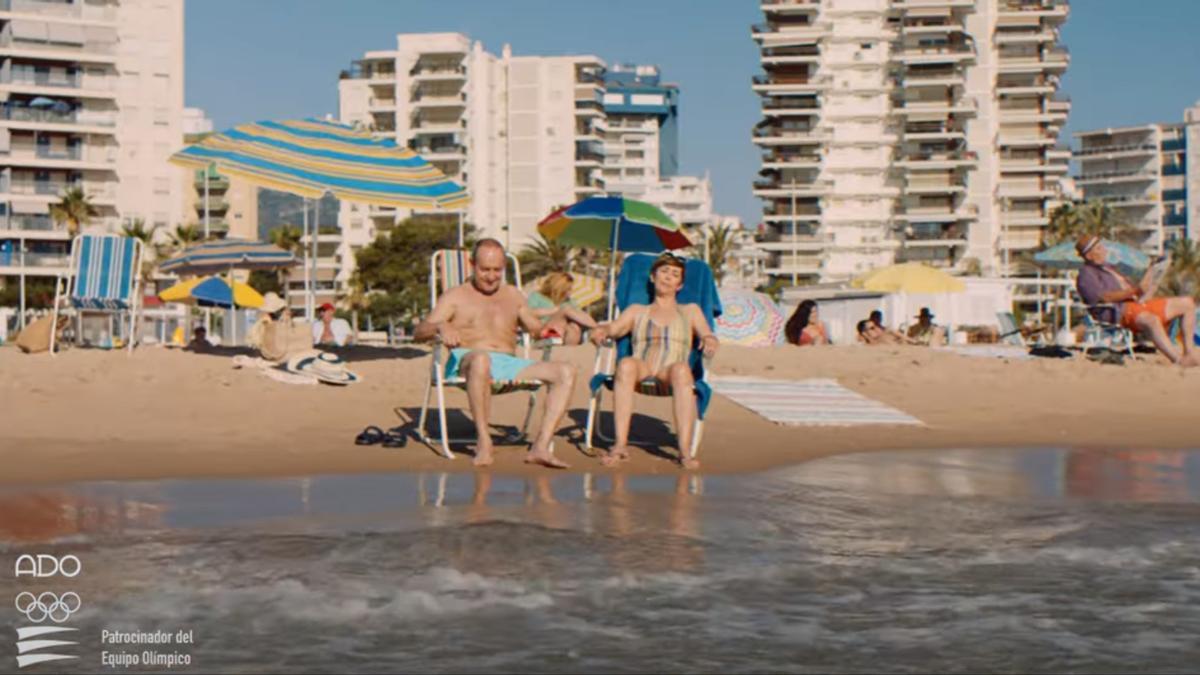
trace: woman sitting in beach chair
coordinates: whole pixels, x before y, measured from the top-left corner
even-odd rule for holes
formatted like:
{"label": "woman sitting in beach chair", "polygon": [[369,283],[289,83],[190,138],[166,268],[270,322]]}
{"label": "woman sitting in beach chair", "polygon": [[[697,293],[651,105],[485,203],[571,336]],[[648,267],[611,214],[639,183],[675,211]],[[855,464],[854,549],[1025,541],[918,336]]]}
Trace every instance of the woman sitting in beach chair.
{"label": "woman sitting in beach chair", "polygon": [[585,330],[593,328],[597,325],[594,319],[572,302],[570,295],[574,278],[568,273],[559,271],[547,275],[541,284],[539,290],[529,294],[528,303],[533,313],[547,323],[543,336],[543,339],[553,334],[561,337],[563,345],[582,345]]}
{"label": "woman sitting in beach chair", "polygon": [[[666,252],[651,263],[648,283],[651,300],[649,304],[629,304],[622,307],[620,316],[614,321],[600,325],[591,332],[591,339],[598,346],[610,339],[630,337],[628,354],[619,359],[611,385],[614,394],[615,444],[602,460],[606,467],[630,457],[629,436],[635,390],[643,393],[672,396],[681,466],[690,469],[698,468],[693,440],[698,414],[695,369],[703,367],[693,362],[696,339],[705,357],[711,357],[720,345],[710,325],[711,320],[698,304],[680,304],[677,297],[684,285],[687,272],[686,260]],[[621,276],[638,266],[627,260]]]}

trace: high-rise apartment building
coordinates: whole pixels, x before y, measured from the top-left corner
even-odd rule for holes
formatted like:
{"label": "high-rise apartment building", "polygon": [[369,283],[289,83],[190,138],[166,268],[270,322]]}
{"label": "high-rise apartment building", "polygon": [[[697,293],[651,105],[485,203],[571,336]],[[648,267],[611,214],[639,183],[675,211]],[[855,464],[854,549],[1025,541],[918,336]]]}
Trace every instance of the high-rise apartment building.
{"label": "high-rise apartment building", "polygon": [[1083,200],[1099,200],[1108,204],[1120,218],[1135,228],[1142,246],[1147,252],[1158,253],[1173,239],[1200,236],[1200,102],[1185,111],[1182,123],[1160,123],[1085,131],[1074,134],[1078,142],[1074,154],[1080,168],[1075,180]]}
{"label": "high-rise apartment building", "polygon": [[[466,185],[471,201],[460,215],[483,233],[518,249],[536,236],[536,223],[555,208],[602,191],[604,109],[601,101],[605,63],[593,56],[515,56],[506,45],[499,56],[486,52],[481,44],[457,33],[399,34],[395,50],[366,52],[339,81],[339,117],[345,123],[362,125],[416,151],[452,178]],[[340,217],[348,246],[353,250],[413,212],[405,209],[378,209],[344,203]],[[449,222],[457,221],[460,212],[422,212],[427,216],[443,217]]]}
{"label": "high-rise apartment building", "polygon": [[68,233],[49,217],[49,207],[71,188],[82,188],[98,211],[91,228],[116,231],[122,222],[141,217],[149,226],[174,224],[184,221],[183,174],[166,160],[182,141],[183,77],[183,0],[6,0],[0,4],[0,186],[0,275],[51,276],[65,272],[70,243]]}
{"label": "high-rise apartment building", "polygon": [[761,97],[763,118],[753,131],[753,142],[762,149],[761,176],[753,190],[764,202],[762,248],[766,253],[765,274],[793,283],[843,280],[892,261],[920,261],[953,270],[964,270],[974,258],[987,273],[1018,273],[1014,252],[1036,248],[1048,221],[1048,201],[1056,197],[1059,177],[1066,172],[1069,152],[1055,147],[1070,104],[1055,93],[1069,59],[1058,43],[1058,27],[1067,16],[1067,3],[1055,0],[763,0],[764,23],[751,28],[761,50],[763,71],[751,85]]}

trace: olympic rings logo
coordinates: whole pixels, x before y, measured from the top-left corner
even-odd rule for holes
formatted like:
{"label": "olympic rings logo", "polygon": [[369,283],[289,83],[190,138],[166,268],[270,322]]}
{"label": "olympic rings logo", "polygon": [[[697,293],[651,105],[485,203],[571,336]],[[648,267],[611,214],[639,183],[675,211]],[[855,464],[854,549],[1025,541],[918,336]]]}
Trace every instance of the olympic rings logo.
{"label": "olympic rings logo", "polygon": [[15,602],[16,609],[26,616],[28,620],[34,623],[40,623],[48,619],[56,623],[63,623],[75,612],[81,608],[81,600],[78,594],[71,592],[66,592],[60,597],[52,592],[44,592],[38,595],[28,592],[23,592],[17,595]]}

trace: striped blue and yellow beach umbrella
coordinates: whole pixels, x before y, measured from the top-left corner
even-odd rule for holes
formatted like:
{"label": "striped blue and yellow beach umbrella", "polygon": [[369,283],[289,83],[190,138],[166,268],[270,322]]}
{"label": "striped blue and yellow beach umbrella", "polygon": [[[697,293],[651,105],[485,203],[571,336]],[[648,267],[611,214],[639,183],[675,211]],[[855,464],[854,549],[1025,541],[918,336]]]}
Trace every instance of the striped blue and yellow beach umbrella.
{"label": "striped blue and yellow beach umbrella", "polygon": [[275,269],[295,265],[297,261],[293,254],[271,244],[262,242],[232,239],[204,242],[191,247],[179,255],[162,262],[159,266],[160,272],[184,275],[207,274],[234,269]]}
{"label": "striped blue and yellow beach umbrella", "polygon": [[376,138],[370,132],[331,122],[313,119],[282,121],[262,121],[243,125],[212,135],[174,154],[170,161],[181,166],[199,169],[214,167],[223,174],[243,179],[258,186],[311,198],[332,194],[337,198],[370,205],[413,208],[460,208],[469,201],[465,189],[417,154],[389,139]]}

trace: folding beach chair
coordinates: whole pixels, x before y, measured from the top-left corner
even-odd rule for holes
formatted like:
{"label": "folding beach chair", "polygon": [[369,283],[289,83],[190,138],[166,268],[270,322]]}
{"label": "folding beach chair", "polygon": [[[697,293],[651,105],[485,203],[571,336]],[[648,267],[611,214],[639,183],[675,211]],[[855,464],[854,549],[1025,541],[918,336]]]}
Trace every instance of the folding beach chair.
{"label": "folding beach chair", "polygon": [[[131,353],[135,340],[135,332],[142,307],[140,272],[144,253],[142,242],[138,239],[116,235],[78,235],[73,241],[69,270],[65,276],[59,276],[56,283],[52,325],[57,325],[58,313],[68,305],[75,310],[77,317],[83,311],[115,314],[129,312],[128,348]],[[52,331],[50,350],[53,354],[55,337]]]}
{"label": "folding beach chair", "polygon": [[[585,435],[586,448],[593,447],[593,434],[610,443],[616,439],[603,433],[599,428],[598,419],[604,389],[612,390],[615,377],[615,366],[621,359],[632,354],[632,338],[628,335],[616,341],[616,345],[604,345],[597,350],[593,376],[590,382],[592,395],[589,406]],[[715,332],[717,318],[722,312],[718,291],[708,264],[698,259],[686,259],[685,284],[677,296],[680,304],[698,304]],[[616,303],[618,313],[633,304],[649,305],[652,301],[652,291],[648,281],[651,267],[657,256],[638,253],[626,256],[617,282]],[[691,447],[687,451],[692,459],[696,456],[703,429],[703,419],[713,392],[706,378],[703,354],[698,340],[694,340],[689,359],[694,381],[694,391],[697,398],[697,414]],[[635,386],[635,392],[649,396],[664,397],[672,395],[671,387],[651,377]],[[609,357],[602,370],[606,352]]]}
{"label": "folding beach chair", "polygon": [[[421,440],[431,446],[440,445],[441,453],[448,459],[454,459],[449,447],[453,443],[475,443],[474,437],[450,438],[446,418],[445,387],[466,388],[466,378],[458,376],[448,378],[444,371],[449,352],[437,339],[433,343],[430,373],[418,425],[418,433]],[[446,290],[467,282],[472,272],[470,252],[462,250],[439,250],[431,256],[430,285],[431,309]],[[492,383],[493,396],[519,391],[529,391],[529,403],[523,421],[516,435],[505,439],[506,442],[518,442],[525,439],[536,401],[536,391],[545,384],[539,380],[514,380]],[[426,428],[432,394],[437,391],[437,409],[440,426],[440,439],[436,442]],[[514,255],[507,253],[507,257],[512,267],[512,278],[518,290],[523,289],[519,263]],[[519,336],[521,356],[528,359],[531,351],[530,336],[522,330]],[[544,356],[548,356],[548,350],[544,350]]]}
{"label": "folding beach chair", "polygon": [[1084,319],[1085,329],[1083,346],[1085,351],[1094,348],[1104,348],[1114,352],[1125,352],[1130,358],[1135,358],[1134,349],[1135,337],[1132,331],[1118,324],[1107,321],[1101,318],[1101,312],[1106,310],[1117,311],[1117,305],[1109,304],[1099,304],[1088,307],[1088,311],[1084,313]]}

